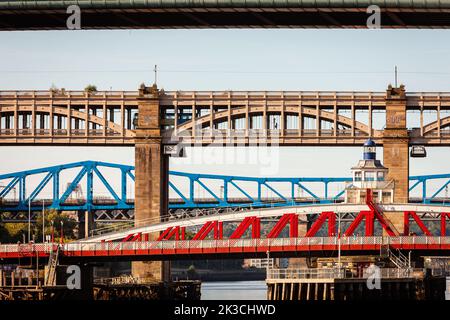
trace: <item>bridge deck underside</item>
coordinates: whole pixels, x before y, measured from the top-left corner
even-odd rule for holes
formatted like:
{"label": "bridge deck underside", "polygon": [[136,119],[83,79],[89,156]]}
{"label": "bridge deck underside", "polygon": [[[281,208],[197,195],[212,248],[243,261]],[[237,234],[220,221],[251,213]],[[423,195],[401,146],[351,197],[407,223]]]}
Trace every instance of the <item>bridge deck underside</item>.
{"label": "bridge deck underside", "polygon": [[[366,8],[250,8],[240,8],[236,7],[224,8],[181,8],[153,9],[120,7],[120,9],[108,8],[96,9],[82,7],[82,29],[113,29],[190,28],[295,28],[367,28],[367,20],[369,16],[366,12]],[[16,30],[67,29],[66,22],[68,15],[65,8],[54,8],[50,10],[43,8],[28,8],[28,10],[7,9],[0,7],[0,30]],[[389,8],[382,17],[382,27],[387,28],[450,28],[450,10],[442,10],[398,8]]]}

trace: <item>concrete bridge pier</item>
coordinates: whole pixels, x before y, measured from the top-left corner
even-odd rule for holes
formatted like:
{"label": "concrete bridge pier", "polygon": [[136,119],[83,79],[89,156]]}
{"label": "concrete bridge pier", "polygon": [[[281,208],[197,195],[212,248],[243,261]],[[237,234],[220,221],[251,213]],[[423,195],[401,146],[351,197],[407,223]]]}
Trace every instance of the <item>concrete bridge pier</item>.
{"label": "concrete bridge pier", "polygon": [[[162,142],[159,97],[159,92],[156,86],[148,87],[142,85],[139,91],[138,106],[139,112],[135,143],[135,226],[158,222],[161,215],[168,213],[168,179],[169,161],[168,157],[164,155]],[[134,277],[145,279],[151,279],[159,281],[168,281],[170,278],[170,267],[169,262],[151,261],[147,262],[132,262],[132,273]],[[152,236],[148,240],[156,240],[156,235]]]}

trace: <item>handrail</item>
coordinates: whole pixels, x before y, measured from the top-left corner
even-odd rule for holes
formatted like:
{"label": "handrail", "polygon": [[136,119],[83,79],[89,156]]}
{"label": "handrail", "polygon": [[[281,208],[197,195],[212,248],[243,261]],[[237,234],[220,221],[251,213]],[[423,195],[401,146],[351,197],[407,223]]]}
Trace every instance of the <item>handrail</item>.
{"label": "handrail", "polygon": [[[276,268],[270,269],[269,267],[267,275],[267,280],[290,279],[350,279],[366,279],[371,276],[365,269],[363,273],[356,273],[344,268],[325,268],[319,269],[311,268],[307,269],[303,268],[298,269],[288,268]],[[415,274],[422,271],[424,269],[396,268],[380,268],[380,276],[383,278],[413,278]]]}
{"label": "handrail", "polygon": [[[338,244],[338,237],[299,237],[297,238],[231,239],[215,240],[183,240],[175,241],[171,240],[163,241],[110,242],[76,242],[66,243],[61,245],[60,254],[64,255],[73,252],[83,251],[120,250],[182,249],[203,248],[249,248],[299,246],[307,248],[320,247],[327,246],[333,248],[337,248]],[[371,248],[376,248],[388,245],[395,247],[407,246],[412,247],[417,246],[421,247],[438,248],[450,246],[450,236],[441,237],[437,236],[398,236],[394,237],[378,236],[371,237],[341,237],[341,249],[346,250],[352,246],[359,248],[363,246],[367,246]],[[36,253],[46,253],[48,256],[56,244],[48,243],[40,243],[36,244],[0,244],[0,253],[19,253],[24,255]]]}

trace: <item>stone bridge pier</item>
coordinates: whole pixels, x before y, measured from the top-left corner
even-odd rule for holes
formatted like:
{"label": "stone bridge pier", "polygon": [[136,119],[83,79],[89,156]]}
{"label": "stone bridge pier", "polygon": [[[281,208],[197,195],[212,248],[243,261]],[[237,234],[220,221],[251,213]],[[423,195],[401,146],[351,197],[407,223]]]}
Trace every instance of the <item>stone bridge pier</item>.
{"label": "stone bridge pier", "polygon": [[[394,203],[408,203],[409,199],[409,138],[406,121],[406,98],[405,89],[403,85],[398,88],[394,88],[389,85],[386,95],[386,126],[383,133],[383,158],[384,165],[389,169],[388,173],[387,180],[393,180],[394,184]],[[401,234],[403,233],[403,214],[394,212],[392,213],[385,213],[387,217]]]}
{"label": "stone bridge pier", "polygon": [[[138,107],[139,114],[135,142],[135,226],[139,226],[149,222],[158,223],[160,216],[166,214],[168,210],[168,169],[169,162],[168,157],[164,155],[162,142],[160,112],[159,97],[159,92],[156,86],[148,87],[142,85],[139,90]],[[146,262],[132,262],[132,272],[133,276],[141,278],[168,281],[170,277],[170,269],[169,262],[151,261]],[[148,240],[157,240],[151,238]]]}

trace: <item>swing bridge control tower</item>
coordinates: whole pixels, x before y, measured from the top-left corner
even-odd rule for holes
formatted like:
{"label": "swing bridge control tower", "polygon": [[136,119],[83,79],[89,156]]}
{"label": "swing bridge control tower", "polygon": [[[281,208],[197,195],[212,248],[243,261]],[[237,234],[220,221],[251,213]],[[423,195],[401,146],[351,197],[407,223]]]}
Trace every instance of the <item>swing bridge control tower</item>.
{"label": "swing bridge control tower", "polygon": [[[263,259],[273,263],[267,267],[268,300],[354,300],[387,298],[402,299],[443,299],[446,279],[429,278],[424,274],[423,261],[434,262],[433,258],[416,257],[411,259],[411,250],[408,255],[403,251],[393,249],[389,244],[381,245],[379,253],[367,255],[363,252],[359,255],[341,256],[341,248],[359,234],[370,238],[381,232],[383,236],[398,236],[409,232],[409,220],[411,214],[425,234],[430,234],[427,228],[414,212],[395,212],[388,206],[394,204],[395,194],[395,180],[389,178],[389,171],[376,156],[376,143],[370,138],[363,144],[363,157],[352,169],[352,180],[346,182],[344,202],[340,205],[356,205],[365,206],[369,210],[362,210],[350,222],[348,218],[349,213],[342,214],[338,212],[323,212],[308,229],[306,236],[317,235],[319,229],[323,227],[321,223],[328,219],[328,235],[336,237],[338,257],[290,258],[288,267],[281,267],[278,259]],[[369,285],[368,277],[379,277],[379,285]],[[361,223],[365,219],[365,228]],[[397,217],[404,215],[403,220]],[[449,295],[448,287],[445,296]],[[382,289],[374,292],[373,289]]]}

